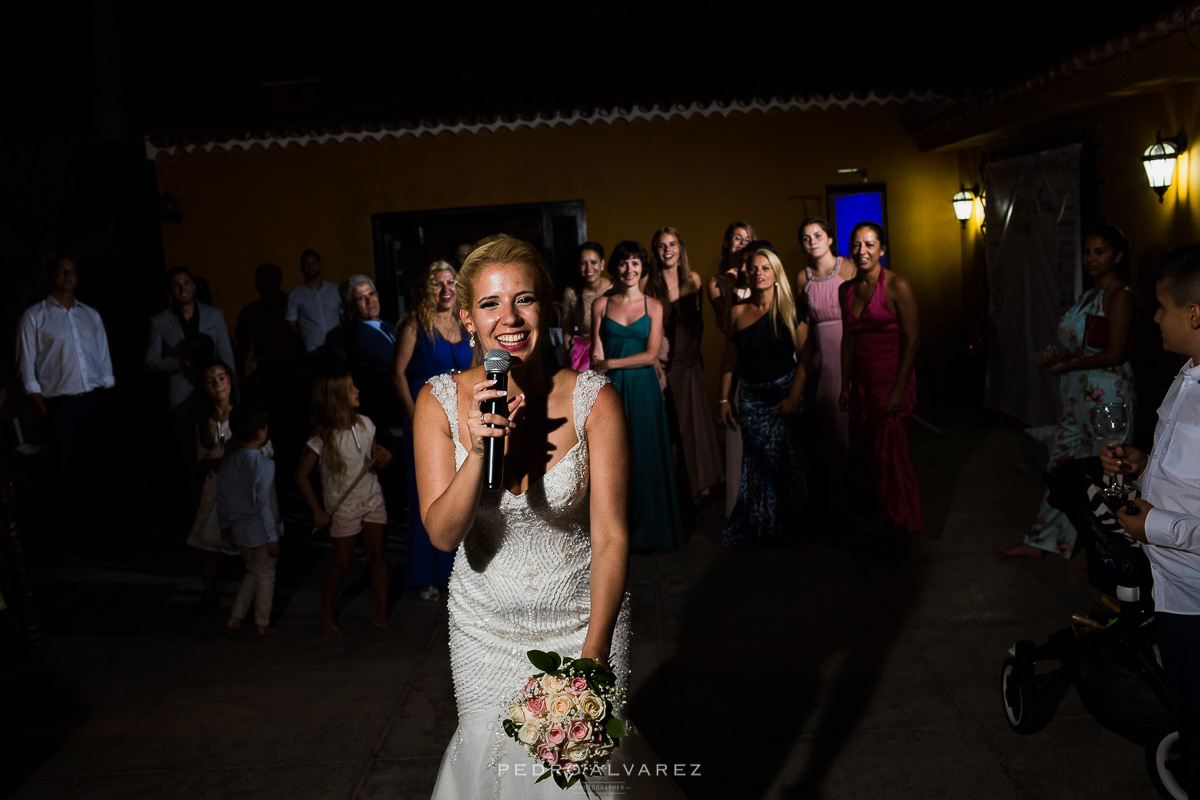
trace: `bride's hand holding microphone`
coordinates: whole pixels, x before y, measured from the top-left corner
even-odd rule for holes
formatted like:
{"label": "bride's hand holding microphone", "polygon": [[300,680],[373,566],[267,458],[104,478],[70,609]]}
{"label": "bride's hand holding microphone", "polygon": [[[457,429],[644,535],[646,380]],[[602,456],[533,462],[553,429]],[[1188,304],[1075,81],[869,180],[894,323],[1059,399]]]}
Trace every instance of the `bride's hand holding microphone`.
{"label": "bride's hand holding microphone", "polygon": [[[506,436],[510,430],[516,427],[513,417],[522,405],[525,398],[524,394],[509,397],[506,391],[493,389],[496,380],[485,380],[474,384],[472,400],[467,417],[467,425],[470,444],[470,453],[477,456],[484,456],[486,439]],[[482,412],[482,403],[493,399],[506,398],[507,417],[499,414]]]}

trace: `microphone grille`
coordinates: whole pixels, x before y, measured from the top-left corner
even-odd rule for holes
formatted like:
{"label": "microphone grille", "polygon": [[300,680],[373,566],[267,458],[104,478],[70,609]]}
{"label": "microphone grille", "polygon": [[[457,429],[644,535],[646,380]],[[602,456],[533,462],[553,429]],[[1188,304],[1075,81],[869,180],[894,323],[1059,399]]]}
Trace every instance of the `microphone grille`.
{"label": "microphone grille", "polygon": [[497,348],[489,351],[485,354],[484,361],[485,371],[489,373],[498,372],[508,372],[510,368],[511,362],[510,354],[505,350]]}

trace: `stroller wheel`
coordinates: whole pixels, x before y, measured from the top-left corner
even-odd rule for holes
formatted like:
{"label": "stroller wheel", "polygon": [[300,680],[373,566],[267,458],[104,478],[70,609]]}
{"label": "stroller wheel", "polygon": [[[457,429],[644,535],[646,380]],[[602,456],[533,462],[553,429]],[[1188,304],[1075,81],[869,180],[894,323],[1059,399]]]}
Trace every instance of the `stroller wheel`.
{"label": "stroller wheel", "polygon": [[1187,800],[1188,794],[1182,783],[1182,775],[1177,771],[1187,768],[1179,745],[1180,741],[1178,731],[1172,730],[1153,737],[1145,749],[1146,766],[1152,782],[1160,796],[1168,800]]}
{"label": "stroller wheel", "polygon": [[1022,666],[1015,658],[1008,657],[1003,664],[1001,679],[1002,698],[1007,722],[1014,731],[1024,736],[1040,730],[1036,709],[1034,685],[1031,666],[1026,664]]}

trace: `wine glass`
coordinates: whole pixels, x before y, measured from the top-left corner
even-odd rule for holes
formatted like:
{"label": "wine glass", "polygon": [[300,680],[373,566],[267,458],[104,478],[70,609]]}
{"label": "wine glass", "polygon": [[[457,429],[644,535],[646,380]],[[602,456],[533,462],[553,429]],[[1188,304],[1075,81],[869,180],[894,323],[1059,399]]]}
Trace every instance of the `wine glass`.
{"label": "wine glass", "polygon": [[[1090,409],[1090,420],[1095,438],[1102,444],[1112,449],[1124,443],[1128,429],[1128,405],[1123,402],[1114,402],[1093,405]],[[1111,498],[1119,498],[1125,496],[1125,488],[1122,474],[1117,472],[1115,484],[1106,478],[1105,495]]]}

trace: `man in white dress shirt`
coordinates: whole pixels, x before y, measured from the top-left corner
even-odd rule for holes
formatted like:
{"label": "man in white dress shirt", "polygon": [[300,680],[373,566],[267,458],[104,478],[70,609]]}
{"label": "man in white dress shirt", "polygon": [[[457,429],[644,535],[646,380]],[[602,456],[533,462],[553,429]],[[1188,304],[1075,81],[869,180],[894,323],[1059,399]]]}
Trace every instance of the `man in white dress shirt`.
{"label": "man in white dress shirt", "polygon": [[312,250],[306,250],[301,256],[301,270],[306,280],[289,292],[285,320],[303,341],[306,352],[312,353],[325,344],[329,333],[339,327],[342,313],[341,297],[337,285],[321,280],[322,263],[319,254]]}
{"label": "man in white dress shirt", "polygon": [[1135,501],[1138,513],[1116,512],[1127,533],[1148,546],[1144,548],[1151,564],[1155,610],[1155,632],[1166,678],[1173,696],[1183,749],[1188,761],[1193,798],[1200,778],[1200,243],[1169,252],[1160,266],[1156,294],[1160,306],[1155,316],[1166,350],[1190,357],[1174,380],[1159,410],[1152,451],[1148,455],[1132,446],[1100,449],[1106,470],[1139,476],[1143,496]]}
{"label": "man in white dress shirt", "polygon": [[78,438],[96,411],[98,390],[112,387],[115,383],[105,329],[97,311],[75,299],[79,271],[71,258],[55,258],[49,265],[51,288],[48,297],[25,311],[18,325],[17,357],[20,380],[36,411],[47,423],[62,479],[70,483]]}

